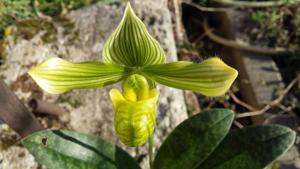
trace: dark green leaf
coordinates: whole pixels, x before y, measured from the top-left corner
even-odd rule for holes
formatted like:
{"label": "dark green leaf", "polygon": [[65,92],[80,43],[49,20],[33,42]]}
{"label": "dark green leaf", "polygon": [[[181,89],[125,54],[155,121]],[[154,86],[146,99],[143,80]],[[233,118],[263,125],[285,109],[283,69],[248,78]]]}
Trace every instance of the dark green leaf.
{"label": "dark green leaf", "polygon": [[290,148],[294,142],[295,138],[295,132],[290,129],[289,128],[277,125],[270,125],[266,126],[260,126],[248,127],[243,129],[235,130],[229,133],[218,147],[210,156],[207,160],[197,167],[197,169],[263,169],[270,163]]}
{"label": "dark green leaf", "polygon": [[188,119],[175,128],[174,130],[168,137],[159,150],[156,157],[154,161],[154,169],[193,169],[197,166],[201,164],[213,151],[216,148],[226,135],[230,128],[234,115],[232,111],[225,109],[211,109],[213,110],[206,111],[196,115]]}
{"label": "dark green leaf", "polygon": [[46,166],[51,169],[141,169],[131,156],[115,145],[104,140],[98,137],[82,134],[75,132],[68,131],[62,130],[45,130],[43,131],[37,132],[25,138],[22,142],[25,147],[33,154],[38,161]]}

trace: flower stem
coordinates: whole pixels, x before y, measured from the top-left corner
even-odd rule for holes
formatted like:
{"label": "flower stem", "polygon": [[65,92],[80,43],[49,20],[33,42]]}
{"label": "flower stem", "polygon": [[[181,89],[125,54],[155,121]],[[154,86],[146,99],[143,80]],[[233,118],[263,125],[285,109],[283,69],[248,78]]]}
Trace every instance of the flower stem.
{"label": "flower stem", "polygon": [[149,163],[150,169],[153,169],[153,136],[151,136],[148,140],[148,149]]}

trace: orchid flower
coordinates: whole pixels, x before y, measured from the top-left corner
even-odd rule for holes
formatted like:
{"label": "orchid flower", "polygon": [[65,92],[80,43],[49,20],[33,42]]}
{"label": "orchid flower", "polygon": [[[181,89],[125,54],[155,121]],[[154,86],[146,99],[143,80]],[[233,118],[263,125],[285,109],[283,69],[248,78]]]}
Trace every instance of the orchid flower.
{"label": "orchid flower", "polygon": [[110,95],[115,111],[115,129],[118,136],[124,144],[135,147],[142,145],[152,136],[155,126],[155,112],[159,93],[156,87],[156,83],[179,89],[190,90],[208,96],[219,96],[224,94],[230,87],[236,78],[238,74],[236,70],[226,64],[220,59],[216,57],[209,58],[201,63],[195,63],[184,61],[165,63],[165,56],[164,51],[159,44],[148,32],[144,24],[136,15],[128,2],[123,18],[121,22],[105,44],[103,50],[103,62],[91,62],[73,63],[56,57],[50,58],[37,66],[31,69],[29,74],[43,90],[53,94],[60,94],[73,89],[86,88],[98,88],[113,84],[123,80],[121,93],[118,89],[111,89]]}

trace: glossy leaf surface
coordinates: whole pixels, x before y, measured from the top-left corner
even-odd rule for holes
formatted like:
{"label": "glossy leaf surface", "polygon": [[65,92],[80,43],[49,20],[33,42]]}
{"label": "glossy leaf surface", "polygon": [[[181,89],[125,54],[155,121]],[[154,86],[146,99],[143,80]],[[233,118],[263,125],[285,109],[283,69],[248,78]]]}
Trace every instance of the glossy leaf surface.
{"label": "glossy leaf surface", "polygon": [[158,151],[157,155],[154,161],[154,169],[192,169],[200,164],[210,155],[223,139],[226,135],[230,128],[234,115],[232,111],[225,109],[213,109],[208,111],[203,112],[191,117],[183,122],[173,130],[171,134],[167,138]]}
{"label": "glossy leaf surface", "polygon": [[294,142],[295,138],[295,132],[288,128],[283,126],[275,125],[268,125],[264,126],[259,126],[249,127],[242,129],[235,130],[229,133],[226,137],[218,147],[204,163],[197,167],[197,169],[262,169],[264,168],[278,157],[285,152],[291,147]]}
{"label": "glossy leaf surface", "polygon": [[131,156],[115,145],[104,140],[98,137],[82,134],[75,132],[63,130],[46,130],[37,132],[25,138],[22,142],[25,147],[35,156],[36,160],[48,167],[50,169],[140,169],[137,163]]}
{"label": "glossy leaf surface", "polygon": [[[205,116],[211,117],[223,114],[221,112],[227,110],[221,109],[213,109],[194,116],[185,121],[177,127],[175,129],[167,138],[159,150],[154,162],[154,169],[180,169],[184,168],[197,169],[261,169],[265,168],[273,161],[289,149],[293,144],[295,140],[295,132],[286,127],[278,125],[254,126],[241,129],[237,129],[230,131],[228,136],[226,130],[224,133],[225,137],[214,138],[214,136],[220,135],[222,126],[222,121],[216,123],[212,120],[206,120]],[[199,130],[200,122],[205,123],[203,129]],[[211,124],[215,128],[220,130],[214,130],[207,124]],[[219,118],[214,118],[218,121]]]}
{"label": "glossy leaf surface", "polygon": [[236,78],[238,74],[236,70],[229,66],[224,63],[221,59],[217,58],[211,58],[206,60],[199,64],[188,62],[183,61],[170,63],[157,65],[152,65],[144,67],[142,71],[143,75],[161,84],[179,89],[190,90],[203,94],[207,96],[216,96],[223,95],[230,87]]}

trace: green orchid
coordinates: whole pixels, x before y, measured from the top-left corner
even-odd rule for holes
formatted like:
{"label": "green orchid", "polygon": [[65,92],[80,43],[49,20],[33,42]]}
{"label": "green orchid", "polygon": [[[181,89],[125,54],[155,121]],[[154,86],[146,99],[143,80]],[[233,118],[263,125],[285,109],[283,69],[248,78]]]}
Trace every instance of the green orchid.
{"label": "green orchid", "polygon": [[236,70],[226,64],[220,59],[216,57],[210,58],[198,64],[184,61],[165,63],[165,56],[164,51],[156,40],[148,33],[146,28],[142,21],[137,17],[128,3],[122,21],[109,38],[104,47],[103,52],[103,62],[92,62],[72,63],[59,58],[50,58],[44,62],[30,70],[29,74],[41,88],[50,93],[55,94],[59,94],[73,89],[86,88],[94,88],[103,87],[124,80],[122,84],[122,93],[115,89],[110,90],[110,96],[112,100],[115,112],[115,129],[121,141],[128,146],[139,146],[145,143],[148,138],[152,136],[155,126],[155,112],[158,96],[158,92],[156,88],[156,83],[180,89],[191,90],[209,96],[216,96],[223,95],[230,87],[236,78],[238,74]]}
{"label": "green orchid", "polygon": [[156,112],[155,114],[158,97],[158,91],[154,88],[150,89],[147,79],[141,75],[133,74],[123,81],[122,88],[122,94],[116,89],[112,89],[110,92],[110,96],[112,100],[115,111],[115,129],[118,136],[123,143],[129,146],[135,147],[144,144],[153,134],[156,122],[155,118]]}

